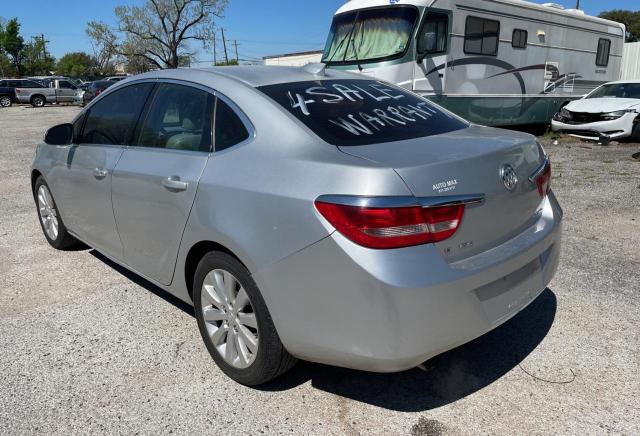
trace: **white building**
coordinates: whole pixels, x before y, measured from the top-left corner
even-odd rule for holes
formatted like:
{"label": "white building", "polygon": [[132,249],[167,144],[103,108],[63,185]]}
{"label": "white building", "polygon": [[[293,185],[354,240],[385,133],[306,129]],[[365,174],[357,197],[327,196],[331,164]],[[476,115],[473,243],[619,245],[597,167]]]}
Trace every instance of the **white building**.
{"label": "white building", "polygon": [[282,66],[303,66],[312,63],[317,63],[321,61],[323,52],[322,50],[318,50],[314,51],[310,51],[291,53],[279,55],[263,57],[263,65]]}

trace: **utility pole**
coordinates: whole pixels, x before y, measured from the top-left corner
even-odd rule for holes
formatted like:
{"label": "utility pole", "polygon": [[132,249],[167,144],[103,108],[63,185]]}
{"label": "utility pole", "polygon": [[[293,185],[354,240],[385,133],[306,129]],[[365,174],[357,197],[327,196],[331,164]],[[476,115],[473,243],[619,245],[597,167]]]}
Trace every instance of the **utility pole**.
{"label": "utility pole", "polygon": [[46,62],[47,58],[46,44],[50,41],[46,40],[45,39],[44,34],[41,34],[41,39],[43,46],[43,54],[45,62]]}
{"label": "utility pole", "polygon": [[235,51],[236,59],[237,63],[239,64],[238,46],[239,45],[237,41],[238,40],[234,40]]}
{"label": "utility pole", "polygon": [[221,28],[222,37],[224,50],[225,60],[225,64],[228,65],[229,63],[228,55],[227,50],[226,41],[223,28]]}
{"label": "utility pole", "polygon": [[216,37],[216,33],[214,29],[213,38],[213,59],[214,57],[213,65],[214,67],[217,66],[217,60]]}
{"label": "utility pole", "polygon": [[576,0],[576,9],[580,9],[580,0]]}

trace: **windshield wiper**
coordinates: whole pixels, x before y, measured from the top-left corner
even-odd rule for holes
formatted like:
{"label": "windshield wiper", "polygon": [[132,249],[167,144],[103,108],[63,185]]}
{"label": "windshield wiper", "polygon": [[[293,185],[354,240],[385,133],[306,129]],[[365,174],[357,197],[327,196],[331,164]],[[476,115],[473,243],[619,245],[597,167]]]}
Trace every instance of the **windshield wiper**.
{"label": "windshield wiper", "polygon": [[[336,48],[332,56],[324,62],[332,62],[334,58],[341,48],[345,41],[350,40],[353,32],[355,28],[360,12],[358,11],[355,16],[350,30],[340,42]],[[345,50],[345,53],[342,60],[344,63],[346,56],[346,54],[347,50]],[[348,49],[348,45],[347,43],[347,47]]]}

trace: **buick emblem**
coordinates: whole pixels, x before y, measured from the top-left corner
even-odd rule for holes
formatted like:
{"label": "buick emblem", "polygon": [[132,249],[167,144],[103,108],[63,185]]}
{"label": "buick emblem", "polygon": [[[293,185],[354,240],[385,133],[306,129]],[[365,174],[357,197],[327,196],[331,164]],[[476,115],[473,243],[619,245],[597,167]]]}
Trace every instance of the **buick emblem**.
{"label": "buick emblem", "polygon": [[510,191],[514,190],[518,182],[517,174],[511,165],[505,163],[500,169],[499,174],[502,181],[506,189]]}

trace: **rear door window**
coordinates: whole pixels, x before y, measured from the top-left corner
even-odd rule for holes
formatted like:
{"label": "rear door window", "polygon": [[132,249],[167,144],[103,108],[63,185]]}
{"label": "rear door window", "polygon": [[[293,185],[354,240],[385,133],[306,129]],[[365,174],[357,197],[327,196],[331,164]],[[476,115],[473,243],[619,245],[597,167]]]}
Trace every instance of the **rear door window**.
{"label": "rear door window", "polygon": [[192,87],[174,84],[161,84],[157,90],[145,121],[142,126],[140,135],[137,145],[144,147],[207,152],[211,151],[214,96],[202,90]]}
{"label": "rear door window", "polygon": [[426,100],[404,90],[382,82],[370,80],[320,80],[318,81],[300,82],[263,86],[258,88],[320,137],[328,143],[339,146],[355,146],[376,143],[384,143],[430,136],[466,128],[467,123]]}
{"label": "rear door window", "polygon": [[249,132],[240,118],[229,105],[219,98],[217,102],[215,128],[215,150],[220,151],[244,141],[249,138]]}
{"label": "rear door window", "polygon": [[92,144],[128,145],[131,141],[139,116],[154,85],[150,83],[142,83],[128,86],[118,90],[106,96],[90,108],[83,132],[80,139],[79,143]]}

